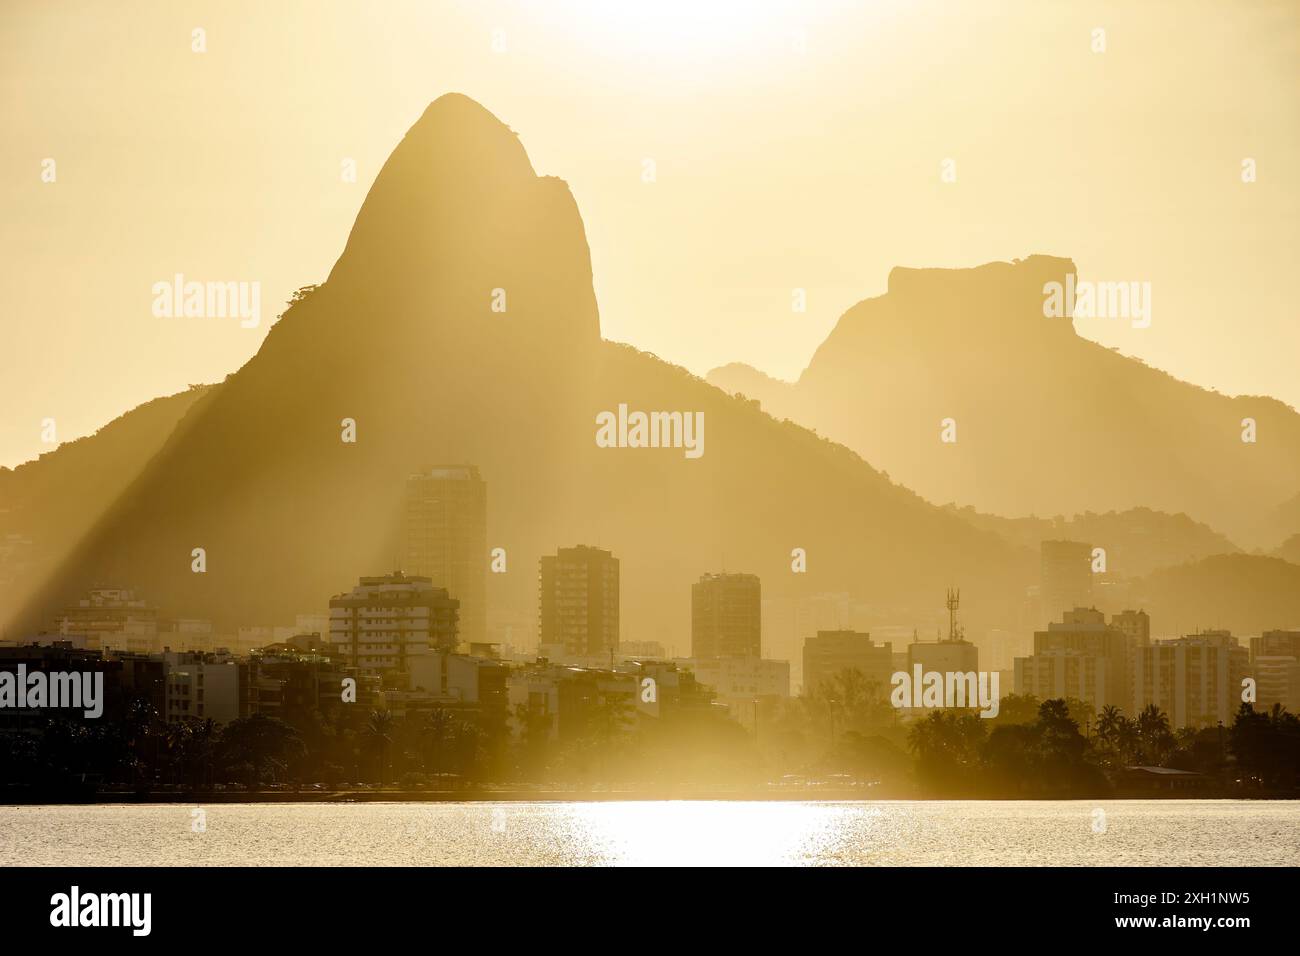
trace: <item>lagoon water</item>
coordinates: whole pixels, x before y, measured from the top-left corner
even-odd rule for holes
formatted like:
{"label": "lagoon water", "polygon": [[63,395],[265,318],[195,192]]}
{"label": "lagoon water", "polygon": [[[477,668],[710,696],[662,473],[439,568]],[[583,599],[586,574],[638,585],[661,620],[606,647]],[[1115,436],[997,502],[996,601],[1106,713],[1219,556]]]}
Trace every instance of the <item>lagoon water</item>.
{"label": "lagoon water", "polygon": [[241,865],[681,865],[1066,865],[1300,865],[1300,802],[1136,801],[1014,801],[736,802],[709,801],[215,804],[203,806],[204,832],[194,832],[196,804],[59,806],[0,806],[0,865],[134,866]]}

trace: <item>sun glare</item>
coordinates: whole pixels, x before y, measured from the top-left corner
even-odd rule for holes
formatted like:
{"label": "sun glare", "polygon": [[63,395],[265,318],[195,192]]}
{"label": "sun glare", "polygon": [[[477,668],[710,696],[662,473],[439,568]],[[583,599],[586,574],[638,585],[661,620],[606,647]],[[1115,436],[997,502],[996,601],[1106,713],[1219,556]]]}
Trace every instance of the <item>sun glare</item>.
{"label": "sun glare", "polygon": [[844,807],[834,804],[801,804],[753,802],[741,803],[678,801],[573,804],[574,825],[606,859],[626,865],[649,866],[714,866],[725,860],[737,866],[794,866],[825,855],[840,839],[839,826],[844,814]]}
{"label": "sun glare", "polygon": [[689,61],[707,61],[722,57],[772,52],[783,47],[795,50],[806,44],[810,15],[820,16],[826,7],[779,0],[703,3],[692,0],[660,0],[654,3],[603,3],[598,0],[572,0],[564,3],[546,5],[542,14],[550,23],[563,28],[582,47],[615,58],[634,57]]}

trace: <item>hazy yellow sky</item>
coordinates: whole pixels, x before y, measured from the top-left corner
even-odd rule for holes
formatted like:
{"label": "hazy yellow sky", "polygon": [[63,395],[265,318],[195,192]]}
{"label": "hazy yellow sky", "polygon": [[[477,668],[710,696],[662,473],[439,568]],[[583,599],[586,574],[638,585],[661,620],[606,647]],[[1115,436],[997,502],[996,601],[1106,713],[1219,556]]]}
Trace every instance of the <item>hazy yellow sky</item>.
{"label": "hazy yellow sky", "polygon": [[[1151,328],[1095,319],[1082,332],[1183,378],[1230,393],[1267,393],[1300,406],[1300,333],[1294,279],[1300,259],[1300,2],[710,3],[698,0],[645,3],[75,2],[6,1],[0,8],[0,257],[0,464],[15,465],[53,447],[41,443],[41,420],[55,418],[60,441],[82,436],[148,398],[224,377],[250,358],[291,291],[327,276],[378,167],[430,100],[452,90],[474,97],[519,133],[537,171],[568,180],[586,222],[605,337],[635,344],[699,372],[735,360],[793,379],[846,307],[882,292],[891,266],[963,266],[1043,252],[1074,257],[1084,278],[1151,281]],[[152,286],[178,272],[196,280],[261,281],[263,324],[251,330],[230,319],[165,320],[152,315]],[[807,289],[807,314],[791,312],[791,289]],[[1257,160],[1258,182],[1240,182],[1244,157]],[[955,159],[957,182],[940,182],[943,160]],[[343,159],[356,159],[357,182],[342,181]],[[206,53],[192,52],[193,29],[206,31]],[[658,181],[643,182],[643,159],[654,159]],[[1105,29],[1106,52],[1091,51],[1096,27]],[[56,182],[41,181],[46,158],[55,159]]]}

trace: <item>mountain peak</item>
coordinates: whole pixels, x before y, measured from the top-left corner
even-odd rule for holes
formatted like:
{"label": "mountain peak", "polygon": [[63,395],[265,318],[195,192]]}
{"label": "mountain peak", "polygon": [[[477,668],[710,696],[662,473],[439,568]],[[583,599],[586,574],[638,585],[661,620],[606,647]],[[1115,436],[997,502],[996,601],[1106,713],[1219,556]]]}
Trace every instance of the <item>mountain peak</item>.
{"label": "mountain peak", "polygon": [[509,129],[494,114],[476,100],[465,94],[457,92],[448,92],[431,101],[413,129],[444,118],[456,119],[460,118],[470,122],[478,122],[505,130]]}
{"label": "mountain peak", "polygon": [[490,111],[472,98],[460,93],[447,93],[432,101],[392,154],[394,158],[405,148],[424,153],[423,158],[433,161],[470,161],[487,158],[515,165],[516,175],[535,174],[517,134]]}
{"label": "mountain peak", "polygon": [[489,208],[516,201],[539,181],[517,134],[474,99],[454,92],[435,99],[405,134],[379,172],[359,212],[345,248],[329,278],[362,272],[373,278],[375,268],[406,269],[413,255],[423,259],[443,241],[460,242],[474,238],[475,228]]}
{"label": "mountain peak", "polygon": [[1076,266],[1071,259],[1039,254],[1010,261],[997,261],[966,268],[920,268],[897,266],[891,270],[888,281],[888,292],[892,295],[907,295],[955,292],[968,292],[976,287],[997,286],[1004,288],[1033,287],[1034,293],[1041,298],[1043,285],[1051,281],[1064,282],[1065,275],[1076,272]]}
{"label": "mountain peak", "polygon": [[484,335],[504,335],[517,346],[593,344],[599,340],[599,319],[593,290],[589,249],[582,220],[567,184],[553,177],[538,177],[517,134],[477,101],[453,92],[435,99],[405,134],[379,172],[359,212],[343,252],[326,281],[336,294],[364,305],[374,315],[407,316],[406,331],[439,329],[444,347],[465,336],[482,346]]}

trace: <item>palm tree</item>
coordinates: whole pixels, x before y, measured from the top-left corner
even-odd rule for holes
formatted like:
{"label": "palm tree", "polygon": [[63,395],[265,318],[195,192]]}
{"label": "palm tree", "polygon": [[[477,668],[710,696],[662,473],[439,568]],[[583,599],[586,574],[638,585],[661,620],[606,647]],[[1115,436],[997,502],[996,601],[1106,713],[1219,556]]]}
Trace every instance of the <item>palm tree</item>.
{"label": "palm tree", "polygon": [[1138,735],[1140,739],[1144,758],[1153,760],[1158,763],[1174,741],[1171,733],[1167,715],[1155,704],[1149,704],[1140,713],[1137,722]]}
{"label": "palm tree", "polygon": [[865,678],[861,671],[855,668],[844,668],[833,679],[838,698],[842,705],[846,722],[853,719],[864,703],[867,691]]}
{"label": "palm tree", "polygon": [[453,713],[445,707],[437,706],[426,716],[421,732],[426,741],[426,771],[433,773],[442,772],[445,768],[446,749],[455,737],[457,720]]}
{"label": "palm tree", "polygon": [[190,728],[187,722],[177,722],[164,725],[160,738],[160,745],[162,753],[162,760],[169,783],[176,783],[185,780],[189,748]]}
{"label": "palm tree", "polygon": [[592,726],[593,736],[597,743],[603,746],[618,740],[624,733],[629,722],[632,707],[628,698],[622,695],[606,694],[599,699],[592,712],[593,719]]}
{"label": "palm tree", "polygon": [[1099,715],[1096,727],[1097,735],[1101,740],[1108,743],[1112,741],[1122,718],[1122,712],[1114,705],[1106,705]]}
{"label": "palm tree", "polygon": [[915,754],[918,774],[925,783],[945,789],[968,787],[979,762],[984,738],[984,722],[973,714],[942,710],[933,712],[912,726],[908,740],[909,749]]}
{"label": "palm tree", "polygon": [[136,784],[146,790],[153,787],[158,746],[156,731],[161,724],[157,711],[145,697],[136,697],[128,704],[122,726],[122,734],[129,754],[127,763],[136,779]]}
{"label": "palm tree", "polygon": [[543,769],[550,738],[552,719],[549,714],[530,708],[528,704],[522,702],[515,705],[514,718],[520,729],[521,757],[527,773],[534,773]]}
{"label": "palm tree", "polygon": [[1103,750],[1113,757],[1117,742],[1118,733],[1124,718],[1119,708],[1113,705],[1106,705],[1102,710],[1098,718],[1096,729],[1097,737],[1101,741]]}
{"label": "palm tree", "polygon": [[212,784],[212,769],[215,746],[217,739],[217,726],[212,718],[190,723],[189,749],[191,785],[194,789],[209,789]]}
{"label": "palm tree", "polygon": [[833,694],[829,681],[823,681],[818,685],[805,689],[800,699],[803,713],[813,726],[829,725],[833,743],[833,728],[834,720],[831,711]]}
{"label": "palm tree", "polygon": [[259,712],[251,716],[234,720],[223,729],[221,741],[228,765],[243,764],[249,768],[251,788],[260,787],[266,769],[281,770],[286,766],[289,758],[304,752],[304,746],[296,730],[286,722]]}
{"label": "palm tree", "polygon": [[392,742],[392,732],[394,720],[390,710],[375,710],[370,713],[364,732],[365,736],[379,749],[379,781],[381,788],[385,782],[385,773],[388,751]]}
{"label": "palm tree", "polygon": [[1137,726],[1134,722],[1125,717],[1121,716],[1115,730],[1115,744],[1121,763],[1126,764],[1131,762],[1140,742],[1140,737]]}

